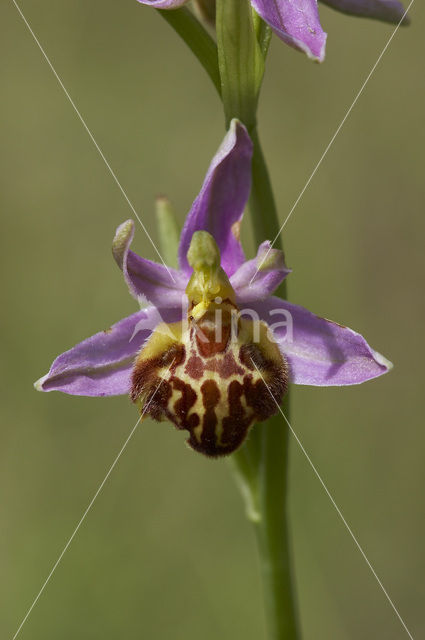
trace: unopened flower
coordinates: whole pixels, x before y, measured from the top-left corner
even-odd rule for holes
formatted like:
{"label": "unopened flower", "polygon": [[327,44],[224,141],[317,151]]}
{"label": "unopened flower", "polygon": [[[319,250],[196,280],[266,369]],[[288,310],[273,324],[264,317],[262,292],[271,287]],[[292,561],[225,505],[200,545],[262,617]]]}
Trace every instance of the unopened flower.
{"label": "unopened flower", "polygon": [[239,239],[239,227],[250,190],[252,144],[244,125],[233,119],[229,130],[211,163],[200,191],[188,215],[180,238],[178,271],[139,257],[130,250],[135,225],[129,220],[118,227],[113,244],[113,253],[133,297],[149,301],[149,306],[121,320],[109,329],[92,336],[58,357],[47,374],[35,384],[40,391],[59,390],[69,394],[95,396],[129,394],[142,413],[158,420],[170,420],[177,428],[189,430],[189,444],[196,450],[213,457],[230,453],[242,444],[251,426],[275,413],[289,383],[325,386],[357,384],[386,373],[392,365],[370,347],[362,336],[348,328],[319,317],[302,307],[273,296],[273,292],[290,271],[285,265],[283,254],[265,242],[259,247],[257,258],[246,260]]}
{"label": "unopened flower", "polygon": [[[250,0],[252,6],[260,16],[285,43],[307,54],[309,58],[322,62],[325,56],[325,48],[327,35],[321,27],[318,10],[317,0]],[[404,13],[403,5],[397,0],[320,0],[325,4],[345,13],[356,16],[366,17],[397,24],[403,17]],[[188,0],[139,0],[142,4],[149,5],[158,9],[174,9],[186,3]],[[403,24],[408,24],[408,17],[403,19]]]}

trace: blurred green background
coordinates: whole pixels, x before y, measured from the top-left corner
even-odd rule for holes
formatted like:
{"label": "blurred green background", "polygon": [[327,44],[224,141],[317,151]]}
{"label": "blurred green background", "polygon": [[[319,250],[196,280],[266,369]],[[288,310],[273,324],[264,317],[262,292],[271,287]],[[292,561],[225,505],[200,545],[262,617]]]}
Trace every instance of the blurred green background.
{"label": "blurred green background", "polygon": [[[424,174],[424,6],[418,1],[412,12],[412,27],[399,31],[284,231],[287,262],[294,270],[288,282],[291,300],[361,331],[373,346],[396,363],[392,374],[359,387],[340,389],[294,388],[292,424],[415,638],[423,637],[425,534],[424,481]],[[0,525],[0,637],[11,638],[136,420],[136,411],[125,398],[93,399],[36,393],[32,386],[57,354],[136,309],[109,251],[116,226],[132,214],[11,1],[1,3],[1,259],[2,288]],[[144,423],[136,433],[21,632],[21,640],[147,638],[172,640],[265,639],[255,540],[226,462],[207,461],[184,446],[184,435],[165,424]],[[167,193],[183,219],[199,188],[210,159],[223,135],[223,119],[214,90],[195,59],[156,12],[132,1],[92,0],[22,0],[21,8],[154,239],[154,196]],[[260,129],[283,221],[392,31],[391,26],[344,16],[321,6],[322,24],[329,34],[326,63],[318,67],[274,38],[261,100]],[[407,635],[300,450],[292,440],[290,511],[298,597],[305,640],[401,639]],[[134,248],[154,260],[156,255],[138,226]],[[253,251],[246,218],[244,227],[248,254]]]}

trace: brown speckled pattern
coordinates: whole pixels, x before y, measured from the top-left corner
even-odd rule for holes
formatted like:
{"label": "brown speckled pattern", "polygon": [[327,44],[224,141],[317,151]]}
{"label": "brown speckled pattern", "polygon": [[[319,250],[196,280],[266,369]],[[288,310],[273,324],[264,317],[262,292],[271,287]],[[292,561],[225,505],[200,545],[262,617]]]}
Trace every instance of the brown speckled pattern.
{"label": "brown speckled pattern", "polygon": [[241,343],[240,336],[231,339],[230,323],[223,322],[221,334],[217,339],[212,318],[207,315],[196,324],[192,320],[181,338],[181,342],[174,343],[156,357],[145,358],[143,349],[136,360],[133,373],[131,399],[139,403],[141,410],[146,406],[146,413],[156,420],[169,420],[179,429],[189,430],[188,444],[195,450],[211,457],[223,456],[231,453],[242,444],[251,426],[256,422],[264,420],[277,412],[276,401],[280,404],[287,387],[288,377],[287,365],[282,356],[267,357],[266,350],[254,343]]}

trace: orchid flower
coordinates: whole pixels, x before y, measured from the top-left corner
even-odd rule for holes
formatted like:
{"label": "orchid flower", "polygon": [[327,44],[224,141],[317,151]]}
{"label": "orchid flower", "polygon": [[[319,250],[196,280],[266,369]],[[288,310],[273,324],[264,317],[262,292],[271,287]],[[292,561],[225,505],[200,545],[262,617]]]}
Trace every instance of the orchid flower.
{"label": "orchid flower", "polygon": [[[307,54],[309,58],[320,62],[324,60],[327,34],[323,30],[320,23],[317,0],[250,0],[253,8],[259,15],[285,43]],[[403,19],[403,25],[408,23],[403,6],[398,0],[320,0],[325,4],[347,14],[366,17],[397,24]],[[159,9],[175,9],[185,4],[188,0],[138,0],[143,4]]]}
{"label": "orchid flower", "polygon": [[129,394],[142,413],[158,420],[168,419],[179,429],[187,429],[190,434],[188,442],[196,450],[213,457],[230,453],[242,444],[251,426],[275,414],[289,383],[324,386],[357,384],[386,373],[392,365],[369,346],[362,336],[348,328],[317,316],[304,308],[273,296],[274,291],[290,271],[285,265],[283,254],[267,241],[260,245],[256,258],[246,260],[239,238],[239,228],[250,191],[252,144],[246,128],[234,119],[208,170],[201,189],[192,206],[183,228],[178,252],[179,269],[173,269],[138,256],[130,250],[135,225],[130,219],[118,227],[113,244],[113,252],[132,296],[149,301],[149,306],[119,321],[109,329],[92,336],[58,357],[47,374],[35,384],[40,391],[58,390],[73,395],[102,396]]}

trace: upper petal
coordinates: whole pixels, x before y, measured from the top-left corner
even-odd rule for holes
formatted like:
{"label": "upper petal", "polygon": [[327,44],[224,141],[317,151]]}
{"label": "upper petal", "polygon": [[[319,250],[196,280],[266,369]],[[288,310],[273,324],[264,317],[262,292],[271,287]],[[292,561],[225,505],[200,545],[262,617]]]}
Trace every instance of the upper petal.
{"label": "upper petal", "polygon": [[181,319],[181,311],[175,310],[168,310],[160,313],[152,307],[136,313],[119,321],[109,329],[100,332],[85,340],[56,358],[47,374],[34,384],[37,390],[44,391],[58,390],[73,395],[98,396],[105,396],[127,394],[130,389],[130,378],[134,359],[139,350],[154,328],[163,320],[167,322],[173,322]]}
{"label": "upper petal", "polygon": [[252,143],[245,127],[239,121],[234,119],[231,123],[229,130],[211,163],[206,175],[201,189],[191,208],[182,231],[179,250],[179,261],[181,269],[188,274],[191,272],[186,256],[193,233],[199,230],[205,230],[212,234],[216,241],[221,253],[221,263],[228,276],[232,275],[244,260],[244,255],[239,239],[239,231],[238,224],[242,217],[244,208],[248,198],[251,184],[251,171]]}
{"label": "upper petal", "polygon": [[[372,18],[396,24],[400,22],[405,12],[403,5],[397,0],[320,0],[325,4],[340,11],[348,14]],[[403,24],[408,24],[410,21],[407,15],[403,20]]]}
{"label": "upper petal", "polygon": [[325,56],[326,33],[322,29],[319,18],[317,4],[317,0],[251,0],[252,5],[261,17],[276,33],[282,39],[288,44],[306,53],[308,57],[321,62]]}
{"label": "upper petal", "polygon": [[230,279],[231,284],[235,291],[237,298],[238,304],[245,304],[249,302],[262,300],[272,295],[275,290],[282,281],[291,271],[285,264],[283,252],[272,248],[270,242],[266,241],[261,244],[258,250],[256,258],[243,263]]}
{"label": "upper petal", "polygon": [[116,261],[123,273],[131,294],[137,299],[146,298],[154,305],[160,307],[181,307],[188,278],[176,270],[140,257],[129,249],[134,235],[134,223],[131,219],[118,226],[113,243],[113,254]]}
{"label": "upper petal", "polygon": [[138,0],[140,3],[151,6],[158,9],[174,9],[181,6],[187,2],[187,0]]}
{"label": "upper petal", "polygon": [[326,386],[357,384],[381,375],[389,371],[392,366],[390,362],[371,348],[361,335],[348,328],[315,315],[302,307],[274,297],[253,306],[259,316],[269,324],[282,352],[289,362],[291,382],[299,384]]}

